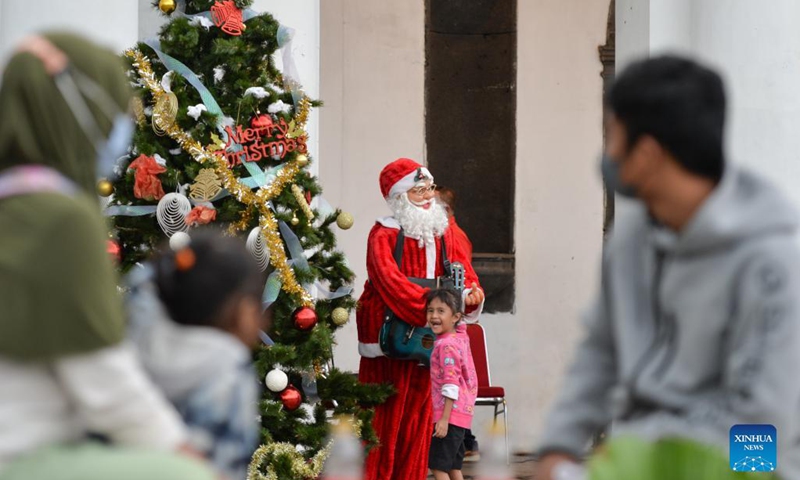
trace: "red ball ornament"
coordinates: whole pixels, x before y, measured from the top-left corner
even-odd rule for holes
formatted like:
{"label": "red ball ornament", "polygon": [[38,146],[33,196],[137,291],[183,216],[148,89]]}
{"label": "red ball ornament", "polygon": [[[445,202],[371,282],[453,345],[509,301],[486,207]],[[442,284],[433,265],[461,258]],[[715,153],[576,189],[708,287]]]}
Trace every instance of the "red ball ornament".
{"label": "red ball ornament", "polygon": [[113,259],[117,262],[121,261],[122,255],[121,247],[119,245],[116,241],[109,239],[107,242],[107,253],[112,256]]}
{"label": "red ball ornament", "polygon": [[295,387],[290,385],[284,390],[280,393],[280,397],[283,404],[284,408],[290,411],[293,411],[300,407],[302,400],[302,396],[300,392]]}
{"label": "red ball ornament", "polygon": [[302,307],[294,312],[293,317],[294,323],[297,328],[301,330],[306,331],[310,330],[317,324],[318,318],[316,312],[312,308],[306,307]]}
{"label": "red ball ornament", "polygon": [[256,132],[260,136],[264,136],[269,134],[271,129],[273,125],[273,121],[270,115],[261,114],[255,117],[251,121],[251,126]]}

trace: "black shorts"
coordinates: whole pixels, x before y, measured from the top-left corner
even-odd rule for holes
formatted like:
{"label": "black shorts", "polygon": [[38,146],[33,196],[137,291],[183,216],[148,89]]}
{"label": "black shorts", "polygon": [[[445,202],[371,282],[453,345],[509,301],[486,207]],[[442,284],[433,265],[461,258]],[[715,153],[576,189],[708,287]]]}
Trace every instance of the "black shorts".
{"label": "black shorts", "polygon": [[448,427],[448,434],[443,438],[433,437],[431,443],[429,457],[428,467],[433,470],[437,470],[447,472],[451,470],[461,470],[463,465],[463,461],[465,454],[464,440],[466,429],[450,424]]}

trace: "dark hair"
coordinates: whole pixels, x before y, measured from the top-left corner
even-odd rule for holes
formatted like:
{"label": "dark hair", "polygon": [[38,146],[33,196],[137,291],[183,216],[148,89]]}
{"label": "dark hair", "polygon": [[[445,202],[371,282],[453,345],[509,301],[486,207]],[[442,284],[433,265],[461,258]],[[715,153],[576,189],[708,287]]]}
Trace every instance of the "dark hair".
{"label": "dark hair", "polygon": [[454,191],[450,188],[441,186],[436,186],[436,192],[446,211],[449,216],[454,216],[455,212],[455,206],[456,196]]}
{"label": "dark hair", "polygon": [[[160,297],[172,319],[179,324],[188,325],[221,327],[225,319],[220,318],[229,301],[239,298],[253,297],[259,300],[263,286],[262,275],[255,259],[246,249],[243,240],[225,236],[212,230],[200,230],[191,232],[191,243],[186,249],[174,252],[166,248],[154,258],[156,284]],[[190,251],[190,261],[185,264],[181,259]]]}
{"label": "dark hair", "polygon": [[697,175],[717,181],[721,178],[724,168],[723,137],[726,103],[723,82],[717,73],[690,60],[674,56],[661,56],[634,62],[619,75],[608,92],[606,102],[609,108],[626,128],[629,148],[643,135],[650,135],[669,151],[684,168]]}
{"label": "dark hair", "polygon": [[437,185],[436,189],[435,189],[441,200],[449,207],[451,211],[454,211],[456,196],[455,192],[451,189],[447,187]]}
{"label": "dark hair", "polygon": [[438,288],[430,291],[427,296],[426,303],[426,308],[436,298],[448,306],[454,314],[458,313],[462,311],[461,304],[462,303],[460,294],[455,290],[447,288]]}

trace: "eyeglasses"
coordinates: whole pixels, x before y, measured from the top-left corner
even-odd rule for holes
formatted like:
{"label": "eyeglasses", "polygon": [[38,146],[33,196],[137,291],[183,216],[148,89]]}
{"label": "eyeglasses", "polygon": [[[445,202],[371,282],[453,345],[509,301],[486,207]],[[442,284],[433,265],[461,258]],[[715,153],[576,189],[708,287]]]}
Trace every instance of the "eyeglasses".
{"label": "eyeglasses", "polygon": [[437,185],[432,183],[428,186],[423,186],[417,187],[410,189],[410,192],[416,195],[424,195],[431,192],[435,191]]}

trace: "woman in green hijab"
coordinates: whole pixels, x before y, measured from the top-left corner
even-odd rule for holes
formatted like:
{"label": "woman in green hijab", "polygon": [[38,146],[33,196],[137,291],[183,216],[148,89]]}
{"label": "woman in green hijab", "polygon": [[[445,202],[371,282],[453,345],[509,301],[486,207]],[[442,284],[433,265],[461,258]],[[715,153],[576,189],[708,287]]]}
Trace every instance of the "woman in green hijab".
{"label": "woman in green hijab", "polygon": [[[133,127],[128,112],[129,90],[119,57],[81,38],[66,34],[50,34],[27,39],[6,66],[0,90],[0,307],[0,473],[0,480],[35,479],[209,479],[214,477],[199,461],[180,454],[186,435],[178,416],[144,376],[131,349],[123,343],[122,311],[111,261],[105,250],[106,231],[93,190],[99,169],[108,174],[116,159],[125,154]],[[89,432],[107,438],[112,446],[102,447],[85,440]]]}

